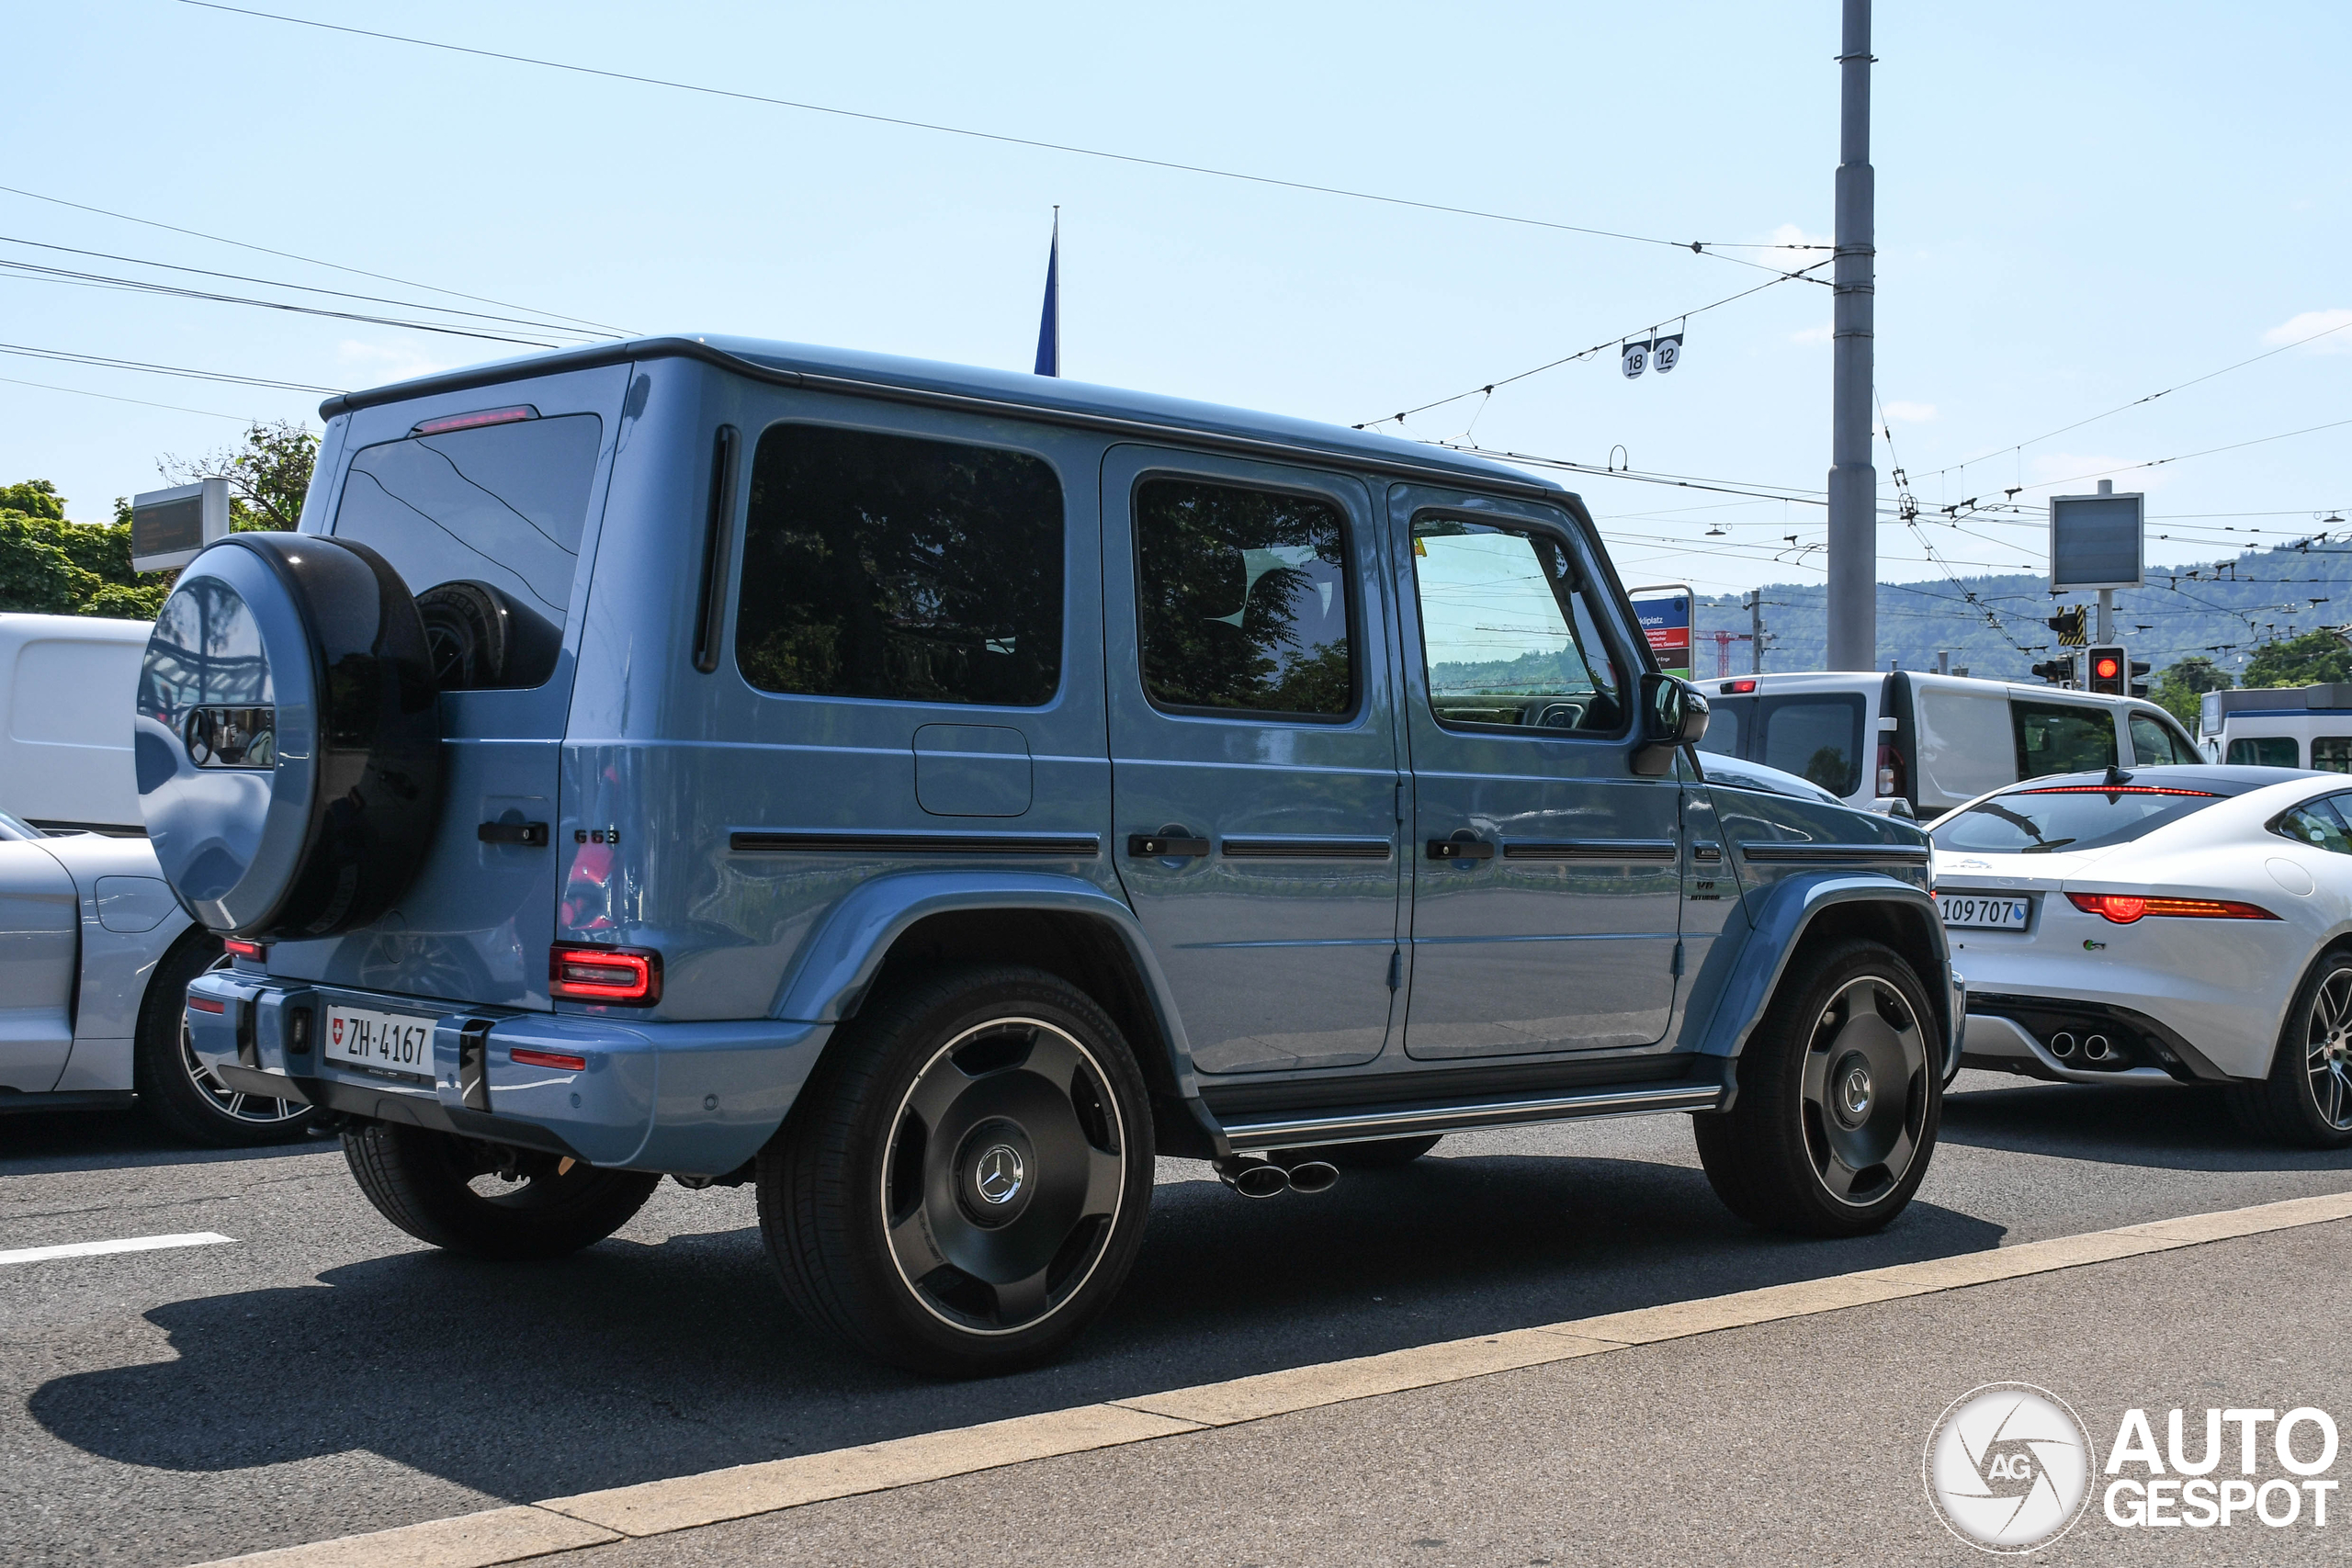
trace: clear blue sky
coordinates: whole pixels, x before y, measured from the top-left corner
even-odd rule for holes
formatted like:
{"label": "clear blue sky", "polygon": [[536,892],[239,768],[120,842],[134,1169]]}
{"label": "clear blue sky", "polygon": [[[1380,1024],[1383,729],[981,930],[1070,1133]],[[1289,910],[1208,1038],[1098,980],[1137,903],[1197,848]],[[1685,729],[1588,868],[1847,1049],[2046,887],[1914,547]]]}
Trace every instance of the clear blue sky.
{"label": "clear blue sky", "polygon": [[[637,331],[724,331],[1025,368],[1033,347],[1051,205],[1064,207],[1065,370],[1070,376],[1352,423],[1480,385],[1714,300],[1768,275],[1684,251],[1356,201],[570,75],[152,0],[91,0],[13,14],[0,184]],[[1957,473],[1934,472],[2232,363],[2352,316],[2352,177],[2342,93],[2352,14],[2344,5],[1980,4],[1881,6],[1876,44],[1880,386],[1899,457],[1931,518],[1942,503],[2055,481],[2352,417],[2352,330]],[[289,15],[864,110],[1670,239],[1733,243],[1827,238],[1836,148],[1837,5],[1193,6],[505,4],[281,2]],[[1611,353],[1408,421],[1408,432],[1488,445],[1602,464],[1620,445],[1634,468],[1817,491],[1828,460],[1828,289],[1793,282],[1692,318],[1681,367],[1627,383]],[[500,344],[17,276],[0,278],[0,342],[340,388],[501,355]],[[234,421],[25,387],[27,380],[236,416],[308,416],[316,397],[1,355],[0,480],[49,476],[86,520],[156,479],[154,458],[232,440]],[[2312,530],[2312,512],[2352,508],[2352,425],[2113,477],[2151,492],[2158,559],[2192,560]],[[1578,479],[1633,581],[1686,576],[1710,590],[1819,576],[1770,558],[1784,535],[1820,538],[1820,509],[1592,478]],[[0,236],[404,299],[438,298],[0,192]],[[2039,566],[2040,524],[1997,519],[1934,530],[1937,549],[1963,568]],[[0,257],[123,277],[200,279],[10,243]],[[1934,576],[1906,529],[1883,529],[1882,577]]]}

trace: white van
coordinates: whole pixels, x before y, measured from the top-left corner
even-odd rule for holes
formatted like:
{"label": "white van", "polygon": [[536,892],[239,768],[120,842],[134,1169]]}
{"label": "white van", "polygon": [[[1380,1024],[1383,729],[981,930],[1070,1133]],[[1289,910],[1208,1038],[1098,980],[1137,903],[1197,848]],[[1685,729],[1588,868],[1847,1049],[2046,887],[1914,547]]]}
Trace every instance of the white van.
{"label": "white van", "polygon": [[1697,682],[1713,714],[1701,750],[1739,757],[1806,777],[1855,807],[1928,819],[1996,787],[2036,776],[2113,766],[2204,762],[2207,759],[2172,716],[2152,702],[2038,685],[1901,671],[1886,672],[1768,674]]}
{"label": "white van", "polygon": [[2211,692],[2201,699],[2199,734],[2204,756],[2211,761],[2352,773],[2352,683],[2324,683],[2300,687]]}
{"label": "white van", "polygon": [[78,616],[0,613],[0,810],[40,829],[80,828],[118,835],[143,835],[128,715],[135,705],[141,660],[153,627],[148,622]]}

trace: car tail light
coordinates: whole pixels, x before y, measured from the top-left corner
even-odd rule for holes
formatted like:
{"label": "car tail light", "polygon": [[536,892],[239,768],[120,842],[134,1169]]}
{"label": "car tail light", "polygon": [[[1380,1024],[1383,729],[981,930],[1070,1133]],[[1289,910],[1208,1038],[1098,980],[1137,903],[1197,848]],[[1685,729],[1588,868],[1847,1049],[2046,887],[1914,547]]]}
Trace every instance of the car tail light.
{"label": "car tail light", "polygon": [[517,1065],[539,1066],[583,1072],[587,1066],[586,1059],[581,1055],[513,1046],[508,1053],[511,1061]]}
{"label": "car tail light", "polygon": [[192,1010],[210,1014],[225,1014],[225,1002],[222,998],[191,994],[187,998],[187,1007]]}
{"label": "car tail light", "polygon": [[2278,916],[2259,907],[2245,902],[2152,896],[2068,892],[2066,897],[2083,912],[2097,914],[2113,923],[2132,923],[2145,917],[2176,917],[2275,920]]}
{"label": "car tail light", "polygon": [[1882,741],[1877,750],[1877,795],[1883,797],[1905,795],[1907,783],[1907,769],[1905,759],[1894,741]]}
{"label": "car tail light", "polygon": [[1753,679],[1737,679],[1722,682],[1719,688],[1719,694],[1745,694],[1754,693],[1758,687],[1758,682]]}
{"label": "car tail light", "polygon": [[223,945],[228,953],[233,956],[258,961],[266,961],[268,950],[266,945],[239,939],[226,939]]}
{"label": "car tail light", "polygon": [[556,998],[628,1006],[650,1006],[660,1000],[662,970],[660,953],[652,950],[587,944],[557,944],[550,949],[550,994]]}
{"label": "car tail light", "polygon": [[416,423],[409,434],[413,436],[428,435],[508,423],[536,419],[540,417],[533,405],[514,405],[435,418]]}

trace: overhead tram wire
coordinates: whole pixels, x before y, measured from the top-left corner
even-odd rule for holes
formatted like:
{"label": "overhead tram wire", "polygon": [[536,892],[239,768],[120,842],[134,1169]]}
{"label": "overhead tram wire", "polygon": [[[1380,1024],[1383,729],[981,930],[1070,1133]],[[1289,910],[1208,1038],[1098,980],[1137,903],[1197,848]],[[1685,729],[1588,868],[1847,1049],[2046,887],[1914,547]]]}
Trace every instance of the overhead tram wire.
{"label": "overhead tram wire", "polygon": [[51,361],[141,372],[260,388],[324,395],[338,395],[349,389],[183,367],[178,367],[78,353],[0,343],[0,353]]}
{"label": "overhead tram wire", "polygon": [[[436,305],[430,302],[369,295],[251,276],[234,274],[29,240],[0,234],[0,243],[141,266],[357,301],[398,307],[594,340],[601,336],[583,328],[556,327],[549,322],[527,317],[505,316]],[[36,270],[35,265],[0,260],[0,265]],[[86,275],[55,269],[70,276],[97,276],[103,275]]]}
{"label": "overhead tram wire", "polygon": [[[1390,415],[1357,423],[1351,428],[1364,430],[1392,423],[1399,424],[1413,415],[1482,394],[1490,396],[1497,388],[1510,385],[1563,366],[1589,358],[1629,340],[1632,334],[1628,333],[1521,372]],[[1835,260],[1831,257],[1781,275],[1770,280],[1689,310],[1665,313],[1635,331],[1654,330],[1657,324],[1669,321],[1681,321],[1781,284],[1800,280],[1827,286],[1826,281],[1807,275]]]}
{"label": "overhead tram wire", "polygon": [[489,298],[238,240],[0,184],[0,192],[143,226],[345,273],[417,288],[547,318],[551,322],[566,322],[626,338],[636,334],[628,329]]}
{"label": "overhead tram wire", "polygon": [[1768,264],[1723,254],[1729,249],[1827,250],[1829,246],[1794,243],[1680,241],[1280,177],[1049,141],[573,63],[279,14],[208,0],[179,0],[198,8],[353,36],[619,82],[1030,149],[1431,212],[1682,250],[1718,260],[1778,272]]}
{"label": "overhead tram wire", "polygon": [[225,414],[216,411],[200,410],[57,385],[26,380],[18,378],[0,377],[0,383],[65,393],[141,406],[227,420],[249,425],[263,423],[255,416]]}

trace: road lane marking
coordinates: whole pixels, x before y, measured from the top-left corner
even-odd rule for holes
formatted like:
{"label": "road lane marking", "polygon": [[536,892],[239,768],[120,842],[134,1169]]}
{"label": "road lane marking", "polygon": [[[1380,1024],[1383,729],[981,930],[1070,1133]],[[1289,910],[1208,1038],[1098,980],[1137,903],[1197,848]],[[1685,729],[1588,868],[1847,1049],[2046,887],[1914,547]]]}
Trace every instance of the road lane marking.
{"label": "road lane marking", "polygon": [[[2352,1218],[2352,1191],[2138,1224],[1403,1349],[675,1478],[223,1560],[199,1568],[491,1568],[558,1551],[679,1531],[839,1498],[896,1489],[1030,1461],[1191,1434],[1281,1415],[1713,1333]],[[531,1515],[594,1534],[575,1541],[535,1533]]]}
{"label": "road lane marking", "polygon": [[28,1263],[55,1259],[232,1243],[236,1239],[220,1234],[208,1232],[145,1236],[0,1251],[0,1265]]}

